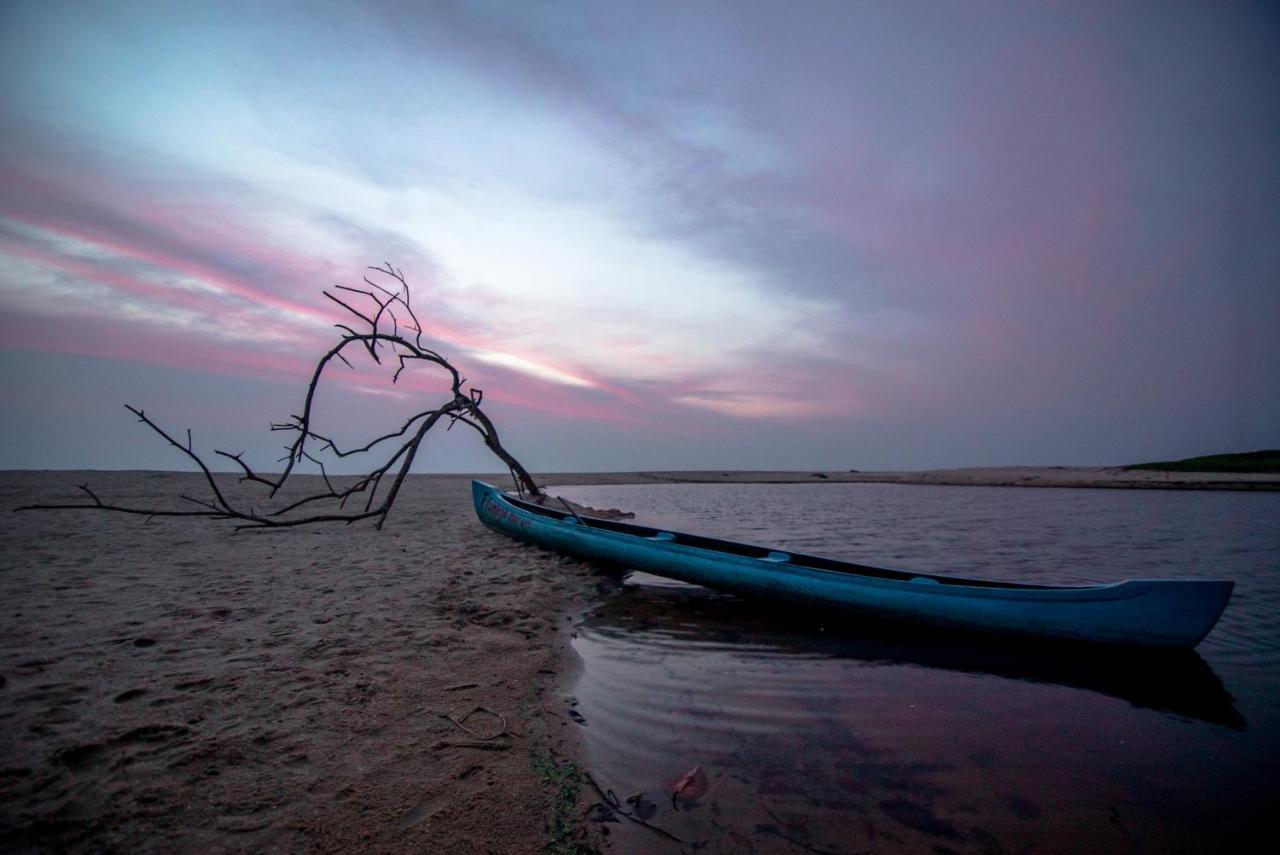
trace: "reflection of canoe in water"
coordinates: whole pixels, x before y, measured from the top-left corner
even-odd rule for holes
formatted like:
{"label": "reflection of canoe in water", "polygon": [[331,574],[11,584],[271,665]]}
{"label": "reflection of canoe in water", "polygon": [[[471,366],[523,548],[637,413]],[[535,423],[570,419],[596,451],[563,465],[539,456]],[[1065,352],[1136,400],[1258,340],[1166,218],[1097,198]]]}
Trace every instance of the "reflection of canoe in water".
{"label": "reflection of canoe in water", "polygon": [[1204,580],[1138,580],[1092,586],[1064,587],[972,580],[899,571],[606,520],[578,516],[515,499],[478,480],[472,484],[475,509],[482,522],[500,532],[551,549],[744,595],[844,612],[943,627],[1061,640],[1135,646],[1192,648],[1213,628],[1230,597],[1233,582]]}
{"label": "reflection of canoe in water", "polygon": [[1241,730],[1247,725],[1217,674],[1199,654],[1192,650],[1110,649],[1105,656],[1080,656],[1078,647],[1048,644],[1009,645],[997,638],[913,631],[887,625],[875,633],[842,633],[817,630],[812,615],[801,611],[785,611],[703,589],[665,584],[628,584],[621,595],[609,598],[587,616],[583,631],[635,649],[642,657],[647,649],[664,658],[680,651],[734,651],[757,660],[762,649],[775,656],[820,657],[879,665],[905,665],[1079,689],[1126,701],[1134,706]]}

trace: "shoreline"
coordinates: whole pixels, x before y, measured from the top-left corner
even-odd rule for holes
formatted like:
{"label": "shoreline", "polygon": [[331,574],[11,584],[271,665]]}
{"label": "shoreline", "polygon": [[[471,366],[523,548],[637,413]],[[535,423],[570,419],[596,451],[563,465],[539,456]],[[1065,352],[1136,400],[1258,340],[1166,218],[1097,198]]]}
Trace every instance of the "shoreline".
{"label": "shoreline", "polygon": [[[866,483],[945,486],[1042,487],[1098,489],[1248,490],[1280,491],[1280,473],[1183,472],[1168,470],[1129,470],[1122,466],[1096,467],[1074,466],[1006,466],[918,470],[644,470],[597,472],[532,471],[532,475],[541,485],[636,485],[649,483],[736,484]],[[0,469],[0,478],[35,476],[74,479],[88,477],[140,476],[144,477],[193,476],[199,473],[174,470],[108,470]],[[479,479],[502,486],[510,479],[507,473],[416,473],[410,478]],[[234,480],[234,471],[215,471],[217,478]],[[295,478],[310,478],[319,476],[301,475]]]}
{"label": "shoreline", "polygon": [[1280,473],[1215,473],[1127,470],[1122,467],[1030,467],[1014,466],[908,471],[799,470],[793,471],[753,470],[651,471],[597,473],[536,473],[541,482],[556,485],[581,485],[671,483],[712,484],[887,483],[910,485],[1083,488],[1090,489],[1258,490],[1271,491],[1280,490]]}

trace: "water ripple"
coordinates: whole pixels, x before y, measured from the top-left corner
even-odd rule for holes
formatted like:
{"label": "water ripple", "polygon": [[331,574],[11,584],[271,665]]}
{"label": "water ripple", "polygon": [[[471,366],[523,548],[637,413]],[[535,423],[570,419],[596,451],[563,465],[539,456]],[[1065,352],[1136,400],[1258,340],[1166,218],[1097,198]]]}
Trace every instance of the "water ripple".
{"label": "water ripple", "polygon": [[[647,524],[878,564],[996,579],[1069,584],[1159,577],[1234,578],[1238,589],[1222,620],[1198,650],[1158,654],[1088,652],[890,630],[854,631],[810,614],[764,606],[638,573],[587,618],[574,644],[585,665],[577,692],[592,773],[622,798],[642,792],[659,807],[652,821],[708,852],[1026,849],[1042,844],[1043,817],[1053,817],[1065,849],[1102,851],[1126,848],[1132,832],[1151,849],[1209,850],[1262,826],[1279,780],[1272,759],[1280,750],[1280,498],[1274,495],[853,485],[682,485],[560,489],[586,505],[629,507]],[[697,765],[707,775],[708,793],[690,801],[672,798],[672,784]],[[668,851],[628,823],[615,830],[616,851]]]}

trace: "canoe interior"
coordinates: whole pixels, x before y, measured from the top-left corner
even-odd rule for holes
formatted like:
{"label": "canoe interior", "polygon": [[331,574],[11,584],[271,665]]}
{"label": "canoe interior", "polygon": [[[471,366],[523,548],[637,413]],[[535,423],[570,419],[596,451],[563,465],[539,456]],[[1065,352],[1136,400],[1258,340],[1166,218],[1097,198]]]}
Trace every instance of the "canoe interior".
{"label": "canoe interior", "polygon": [[[971,579],[892,569],[787,551],[686,533],[577,514],[577,521],[589,528],[625,534],[647,539],[751,558],[773,560],[780,556],[790,565],[846,574],[853,576],[901,581],[928,580],[943,585],[990,589],[1055,590],[1075,590],[1097,586],[1059,586]],[[501,499],[524,511],[561,522],[576,515],[524,500],[505,493],[499,493]]]}

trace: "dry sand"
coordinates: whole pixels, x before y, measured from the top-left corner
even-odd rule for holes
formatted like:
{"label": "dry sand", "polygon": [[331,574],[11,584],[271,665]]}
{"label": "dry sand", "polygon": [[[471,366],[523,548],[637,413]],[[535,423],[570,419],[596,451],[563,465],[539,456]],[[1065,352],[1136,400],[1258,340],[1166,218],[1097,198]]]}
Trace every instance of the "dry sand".
{"label": "dry sand", "polygon": [[[578,756],[565,698],[575,666],[566,637],[585,605],[615,583],[587,566],[519,544],[484,529],[474,518],[466,476],[412,476],[382,533],[365,524],[243,534],[205,521],[144,520],[99,512],[6,512],[21,503],[76,500],[73,484],[89,481],[105,499],[152,505],[201,487],[197,476],[173,473],[0,472],[0,779],[0,850],[542,852],[555,794],[531,762],[542,751]],[[1099,469],[1013,469],[926,473],[754,472],[559,474],[539,476],[544,484],[674,482],[847,482],[1277,489],[1278,476],[1206,476]]]}
{"label": "dry sand", "polygon": [[105,499],[152,504],[200,485],[195,476],[169,473],[7,473],[0,480],[0,850],[297,851],[541,852],[553,794],[530,762],[535,750],[561,748],[565,703],[568,615],[604,581],[585,566],[517,543],[482,528],[474,517],[467,478],[419,476],[410,478],[383,533],[368,525],[311,527],[278,533],[240,533],[203,521],[153,520],[90,511],[7,513],[21,503],[74,499],[72,485],[88,480]]}

